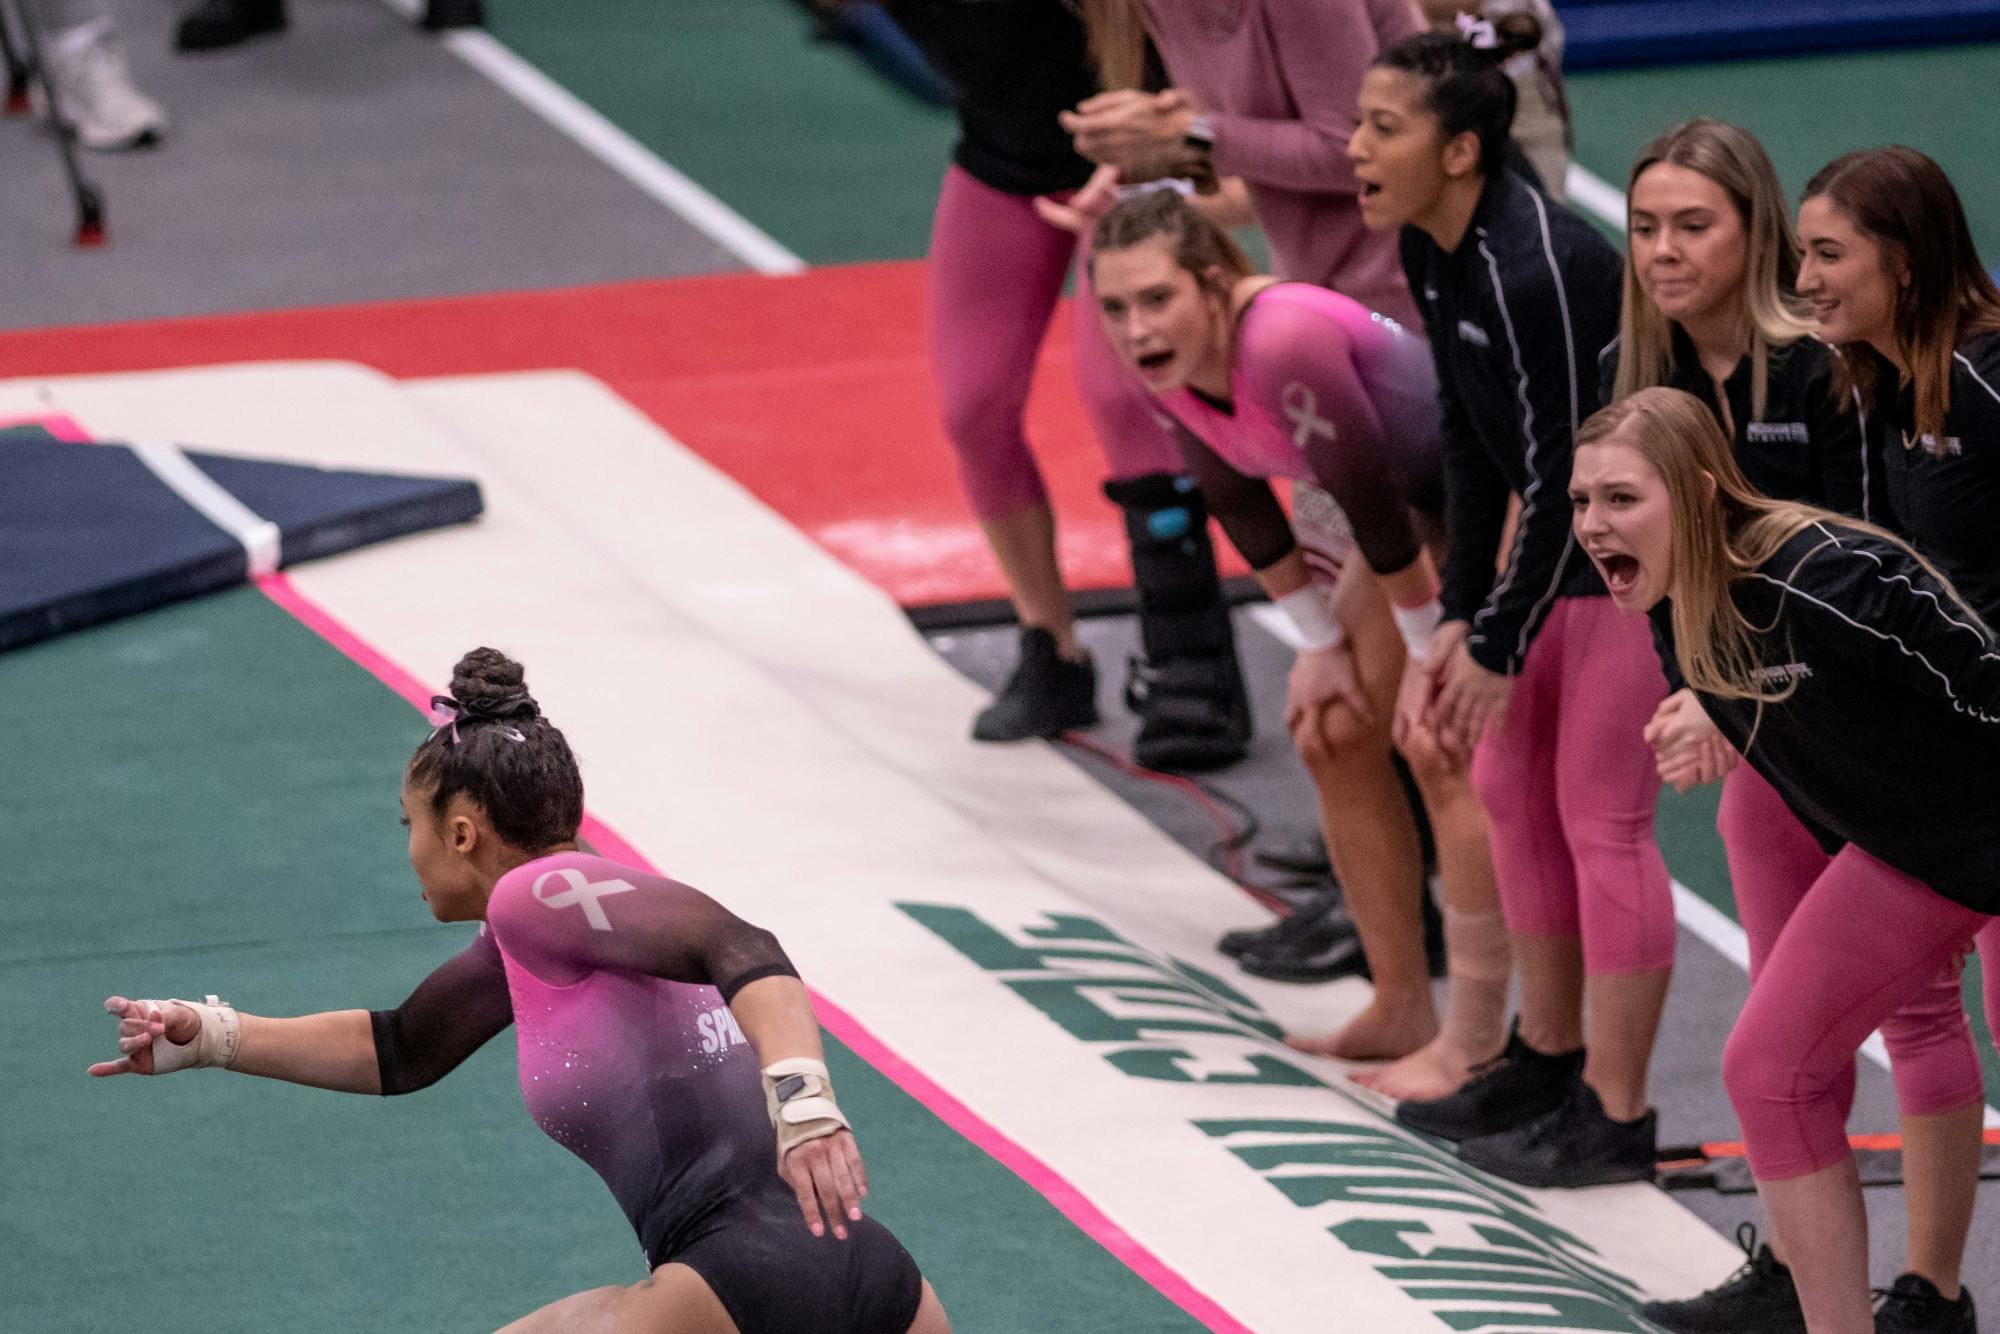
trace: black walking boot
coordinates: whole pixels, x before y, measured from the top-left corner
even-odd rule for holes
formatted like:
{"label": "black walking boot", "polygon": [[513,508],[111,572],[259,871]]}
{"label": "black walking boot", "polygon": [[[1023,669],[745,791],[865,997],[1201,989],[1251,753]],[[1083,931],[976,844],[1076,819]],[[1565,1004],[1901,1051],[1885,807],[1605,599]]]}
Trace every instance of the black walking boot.
{"label": "black walking boot", "polygon": [[1144,767],[1173,772],[1210,770],[1232,763],[1245,754],[1251,733],[1249,704],[1237,662],[1233,629],[1216,569],[1206,506],[1192,479],[1161,473],[1106,483],[1105,492],[1124,512],[1139,603],[1139,625],[1144,657],[1133,659],[1126,689],[1127,704],[1142,718],[1133,758]]}

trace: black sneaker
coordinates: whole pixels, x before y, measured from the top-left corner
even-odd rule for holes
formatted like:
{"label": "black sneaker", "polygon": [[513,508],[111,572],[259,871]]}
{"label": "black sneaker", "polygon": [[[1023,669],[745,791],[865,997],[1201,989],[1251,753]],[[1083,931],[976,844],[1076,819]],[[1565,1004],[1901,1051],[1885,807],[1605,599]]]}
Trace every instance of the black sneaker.
{"label": "black sneaker", "polygon": [[1234,930],[1224,934],[1217,942],[1216,949],[1226,956],[1239,959],[1246,955],[1290,948],[1293,942],[1310,932],[1329,911],[1339,911],[1341,899],[1337,893],[1323,892],[1310,900],[1295,904],[1291,912],[1263,927]]}
{"label": "black sneaker", "polygon": [[1876,1334],[1977,1334],[1977,1322],[1973,1299],[1969,1289],[1962,1286],[1960,1295],[1955,1301],[1947,1301],[1930,1281],[1915,1273],[1904,1273],[1888,1290],[1876,1290],[1880,1302],[1875,1313]]}
{"label": "black sneaker", "polygon": [[[1367,967],[1358,932],[1344,908],[1336,901],[1299,924],[1283,938],[1262,949],[1249,951],[1238,957],[1238,965],[1245,973],[1270,980],[1298,983],[1322,982],[1363,973]],[[1285,920],[1288,925],[1307,914],[1302,911]]]}
{"label": "black sneaker", "polygon": [[1559,1107],[1581,1075],[1584,1049],[1552,1055],[1536,1051],[1520,1039],[1518,1019],[1501,1054],[1475,1067],[1469,1081],[1459,1089],[1438,1099],[1399,1102],[1394,1115],[1400,1124],[1454,1143],[1505,1131]]}
{"label": "black sneaker", "polygon": [[1648,1302],[1641,1307],[1642,1317],[1671,1334],[1736,1334],[1740,1331],[1757,1331],[1761,1334],[1809,1334],[1790,1270],[1776,1259],[1769,1246],[1758,1244],[1756,1224],[1744,1221],[1738,1228],[1735,1237],[1747,1260],[1729,1279],[1709,1290],[1686,1300]]}
{"label": "black sneaker", "polygon": [[1290,841],[1256,849],[1252,854],[1252,859],[1265,868],[1287,874],[1305,877],[1322,877],[1332,875],[1331,860],[1323,835],[1315,830]]}
{"label": "black sneaker", "polygon": [[283,0],[205,0],[181,19],[176,29],[175,48],[181,51],[202,51],[226,48],[258,35],[283,31],[288,22]]}
{"label": "black sneaker", "polygon": [[1022,627],[1018,665],[990,706],[978,713],[972,729],[972,738],[982,741],[1012,741],[1054,737],[1067,729],[1093,726],[1097,722],[1095,669],[1089,658],[1073,662],[1061,657],[1053,633],[1038,627]]}
{"label": "black sneaker", "polygon": [[1579,1078],[1569,1086],[1568,1095],[1558,1107],[1509,1130],[1460,1142],[1456,1154],[1462,1162],[1524,1187],[1571,1188],[1652,1180],[1657,1169],[1657,1113],[1650,1108],[1634,1122],[1618,1122],[1606,1115],[1597,1093]]}
{"label": "black sneaker", "polygon": [[471,27],[483,27],[485,20],[483,0],[427,0],[419,26],[426,31],[436,32]]}

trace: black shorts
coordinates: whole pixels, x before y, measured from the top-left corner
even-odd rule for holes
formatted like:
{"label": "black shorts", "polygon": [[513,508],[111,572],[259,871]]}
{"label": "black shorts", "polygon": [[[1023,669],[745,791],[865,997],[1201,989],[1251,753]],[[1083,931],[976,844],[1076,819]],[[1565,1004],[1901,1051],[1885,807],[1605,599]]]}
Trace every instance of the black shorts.
{"label": "black shorts", "polygon": [[812,1236],[789,1189],[732,1200],[704,1219],[692,1238],[650,1259],[652,1264],[681,1263],[696,1271],[715,1293],[742,1334],[905,1334],[915,1318],[922,1299],[922,1278],[914,1259],[885,1227],[871,1218],[847,1223],[847,1239]]}

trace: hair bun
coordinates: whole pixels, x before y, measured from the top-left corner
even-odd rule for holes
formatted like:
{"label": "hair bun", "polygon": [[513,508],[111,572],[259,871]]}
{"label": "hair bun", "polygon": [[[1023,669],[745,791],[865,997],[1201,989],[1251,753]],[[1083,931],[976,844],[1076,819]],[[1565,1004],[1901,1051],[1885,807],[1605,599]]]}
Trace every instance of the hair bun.
{"label": "hair bun", "polygon": [[1544,37],[1543,25],[1534,13],[1524,8],[1493,17],[1492,23],[1499,43],[1495,53],[1503,60],[1518,54],[1538,49]]}
{"label": "hair bun", "polygon": [[525,674],[521,665],[496,649],[481,646],[465,654],[455,666],[450,691],[451,695],[470,711],[497,717],[531,719],[539,715],[538,706],[525,687]]}

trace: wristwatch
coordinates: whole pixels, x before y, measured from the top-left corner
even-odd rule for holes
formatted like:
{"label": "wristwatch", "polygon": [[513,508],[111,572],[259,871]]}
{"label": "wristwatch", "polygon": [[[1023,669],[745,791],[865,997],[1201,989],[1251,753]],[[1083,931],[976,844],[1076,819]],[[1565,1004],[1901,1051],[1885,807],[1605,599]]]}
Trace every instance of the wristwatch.
{"label": "wristwatch", "polygon": [[1212,153],[1214,145],[1214,134],[1212,124],[1207,116],[1198,114],[1192,118],[1183,138],[1184,146],[1205,154]]}

